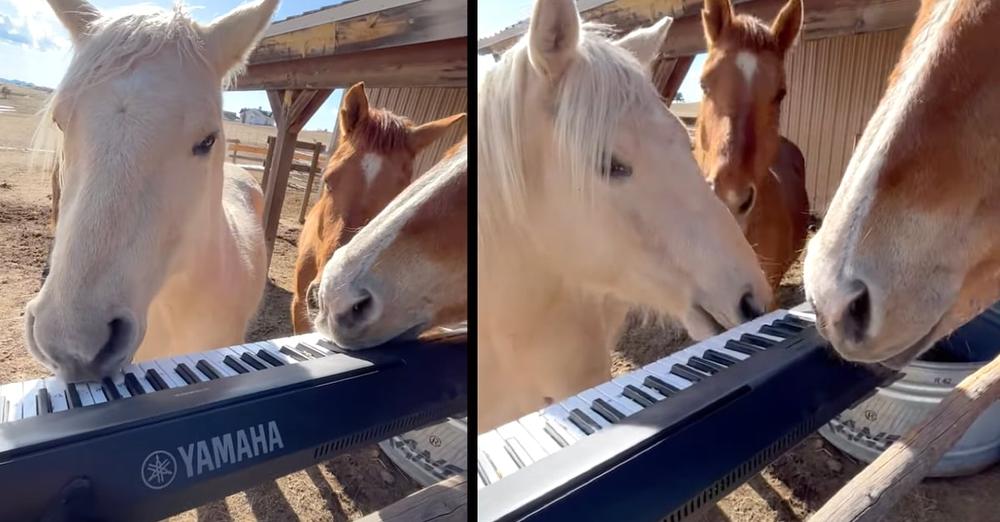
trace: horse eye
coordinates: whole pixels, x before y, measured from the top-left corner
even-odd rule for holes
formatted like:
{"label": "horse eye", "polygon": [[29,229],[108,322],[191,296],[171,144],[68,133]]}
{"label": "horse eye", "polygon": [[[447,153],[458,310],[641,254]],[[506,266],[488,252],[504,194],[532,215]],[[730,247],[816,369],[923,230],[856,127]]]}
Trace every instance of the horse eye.
{"label": "horse eye", "polygon": [[780,104],[786,96],[787,92],[785,88],[781,88],[776,95],[774,101],[775,104]]}
{"label": "horse eye", "polygon": [[205,155],[209,153],[215,142],[216,138],[215,132],[205,137],[202,141],[195,145],[192,149],[193,154],[197,156],[200,155]]}
{"label": "horse eye", "polygon": [[755,190],[752,186],[746,199],[740,206],[738,209],[739,214],[746,214],[752,207],[754,202],[755,196]]}
{"label": "horse eye", "polygon": [[632,173],[632,168],[624,163],[614,156],[612,156],[610,164],[607,171],[604,173],[606,178],[613,179],[620,179],[629,177]]}

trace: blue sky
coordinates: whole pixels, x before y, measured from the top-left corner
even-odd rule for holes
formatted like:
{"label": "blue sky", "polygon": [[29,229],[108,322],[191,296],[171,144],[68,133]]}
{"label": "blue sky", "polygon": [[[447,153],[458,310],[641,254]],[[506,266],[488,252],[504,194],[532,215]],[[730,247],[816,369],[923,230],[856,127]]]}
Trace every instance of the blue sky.
{"label": "blue sky", "polygon": [[[56,87],[69,64],[72,55],[70,38],[45,0],[0,0],[0,77],[25,81],[48,87]],[[201,22],[208,22],[241,4],[243,0],[188,0],[189,9],[195,19]],[[244,107],[262,107],[269,110],[268,99],[263,91],[225,92],[224,97],[224,109],[235,112]],[[305,128],[332,130],[341,95],[338,89],[316,113]],[[310,10],[337,3],[343,0],[283,0],[273,20],[279,20]],[[143,3],[169,7],[174,4],[174,0],[90,0],[97,8],[106,9]]]}
{"label": "blue sky", "polygon": [[[530,16],[534,0],[478,0],[477,39],[492,35],[513,24]],[[699,54],[695,59],[679,90],[687,101],[697,101],[701,99],[702,93],[699,84],[699,78],[705,59],[705,54]],[[494,59],[490,56],[479,56],[478,61],[478,75],[480,79],[485,71],[494,64]]]}

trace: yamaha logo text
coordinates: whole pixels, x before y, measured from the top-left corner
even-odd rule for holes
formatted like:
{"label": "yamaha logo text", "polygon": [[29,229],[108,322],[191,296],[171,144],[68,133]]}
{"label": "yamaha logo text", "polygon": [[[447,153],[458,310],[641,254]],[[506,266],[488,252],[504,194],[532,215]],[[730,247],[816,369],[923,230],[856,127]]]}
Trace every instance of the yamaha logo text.
{"label": "yamaha logo text", "polygon": [[270,421],[266,424],[260,424],[209,438],[195,441],[178,446],[174,452],[163,450],[156,450],[147,455],[141,465],[141,476],[143,484],[151,489],[158,490],[165,488],[171,484],[178,473],[184,474],[188,479],[218,470],[226,466],[246,461],[283,449],[284,445],[276,421]]}

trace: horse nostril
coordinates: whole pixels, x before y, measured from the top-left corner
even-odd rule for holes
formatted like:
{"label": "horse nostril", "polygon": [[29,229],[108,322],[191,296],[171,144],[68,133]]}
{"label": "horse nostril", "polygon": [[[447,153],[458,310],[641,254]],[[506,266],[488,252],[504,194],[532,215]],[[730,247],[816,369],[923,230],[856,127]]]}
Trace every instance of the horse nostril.
{"label": "horse nostril", "polygon": [[306,297],[307,305],[307,311],[310,315],[314,315],[320,311],[320,302],[318,297],[319,285],[311,283],[307,289]]}
{"label": "horse nostril", "polygon": [[763,311],[758,307],[751,292],[746,292],[741,298],[739,304],[739,309],[744,322],[752,320],[764,314]]}
{"label": "horse nostril", "polygon": [[373,309],[374,301],[372,294],[366,290],[361,290],[354,302],[348,309],[336,315],[336,321],[341,327],[349,329],[357,327],[364,324],[369,318]]}
{"label": "horse nostril", "polygon": [[845,335],[851,340],[856,343],[862,342],[866,335],[871,316],[871,308],[870,295],[867,286],[857,280],[854,285],[860,289],[848,306],[843,319],[843,327]]}
{"label": "horse nostril", "polygon": [[133,323],[127,319],[121,318],[116,318],[108,323],[109,333],[108,339],[93,360],[95,367],[103,369],[106,364],[111,363],[118,362],[121,357],[122,352],[129,348],[130,341],[133,335],[134,329]]}

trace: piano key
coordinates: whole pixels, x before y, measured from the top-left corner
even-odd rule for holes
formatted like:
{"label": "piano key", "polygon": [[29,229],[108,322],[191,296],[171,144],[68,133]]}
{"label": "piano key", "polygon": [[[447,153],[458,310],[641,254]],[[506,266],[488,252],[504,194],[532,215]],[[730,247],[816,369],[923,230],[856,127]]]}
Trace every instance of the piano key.
{"label": "piano key", "polygon": [[331,353],[325,350],[321,352],[320,349],[315,348],[303,342],[299,342],[295,347],[296,350],[303,354],[311,356],[313,358],[321,358],[326,356]]}
{"label": "piano key", "polygon": [[524,432],[533,438],[539,448],[546,454],[551,454],[568,445],[565,438],[553,428],[549,427],[546,422],[536,411],[519,419],[517,422]]}
{"label": "piano key", "polygon": [[680,389],[654,375],[648,375],[644,381],[644,385],[658,392],[665,397],[669,397],[679,392]]}
{"label": "piano key", "polygon": [[42,415],[52,413],[52,404],[47,390],[44,386],[36,390],[35,399],[36,415]]}
{"label": "piano key", "polygon": [[297,364],[301,361],[280,351],[282,340],[277,340],[273,341],[267,341],[256,343],[263,348],[269,353],[286,365]]}
{"label": "piano key", "polygon": [[[146,377],[146,372],[143,367],[136,363],[133,363],[123,369],[124,377],[128,374],[133,374],[136,382],[132,385],[138,384],[143,393],[152,393],[157,391],[148,380]],[[123,384],[126,384],[126,389],[128,389],[127,383],[123,377]],[[136,395],[129,390],[130,394]]]}
{"label": "piano key", "polygon": [[570,442],[575,442],[587,436],[587,434],[582,431],[574,424],[569,420],[570,412],[563,404],[554,404],[543,409],[540,413],[547,421],[567,436],[570,437]]}
{"label": "piano key", "polygon": [[702,357],[717,364],[724,366],[731,366],[738,363],[740,360],[735,357],[710,348],[704,353]]}
{"label": "piano key", "polygon": [[487,484],[491,484],[497,482],[500,478],[495,466],[483,450],[479,450],[477,461],[477,470],[480,475]]}
{"label": "piano key", "polygon": [[640,406],[624,396],[624,387],[613,381],[610,381],[593,388],[597,391],[603,394],[616,409],[622,412],[627,416],[637,413],[643,409]]}
{"label": "piano key", "polygon": [[331,341],[325,338],[319,337],[316,341],[317,345],[330,351],[334,353],[342,353],[345,351]]}
{"label": "piano key", "polygon": [[86,408],[87,407],[96,404],[91,390],[89,386],[83,383],[73,383],[72,386],[76,391],[80,399],[82,407]]}
{"label": "piano key", "polygon": [[576,427],[584,433],[590,435],[601,429],[598,424],[587,416],[584,412],[577,408],[573,408],[570,412],[569,420]]}
{"label": "piano key", "polygon": [[201,381],[187,365],[187,364],[182,362],[177,365],[175,372],[188,384],[193,384],[197,383]]}
{"label": "piano key", "polygon": [[220,377],[225,378],[239,375],[239,373],[227,365],[224,360],[226,355],[235,355],[235,353],[228,348],[222,348],[203,353],[203,359],[210,363],[212,367]]}
{"label": "piano key", "polygon": [[268,367],[254,355],[249,351],[241,354],[239,358],[248,365],[256,370],[263,370]]}
{"label": "piano key", "polygon": [[545,450],[525,428],[517,421],[512,421],[496,429],[498,433],[503,439],[507,440],[509,446],[514,446],[509,440],[513,440],[519,443],[517,447],[512,448],[516,450],[523,450],[522,460],[530,464],[547,456],[550,452]]}
{"label": "piano key", "polygon": [[731,340],[726,342],[725,349],[735,352],[741,353],[745,355],[750,356],[763,351],[763,348],[737,340]]}
{"label": "piano key", "polygon": [[146,380],[151,384],[156,391],[160,391],[165,389],[169,389],[169,385],[165,382],[156,369],[150,368],[146,371],[145,376]]}
{"label": "piano key", "polygon": [[685,389],[694,383],[672,373],[672,367],[676,364],[683,364],[684,360],[674,355],[668,357],[647,365],[644,369],[650,374],[664,382],[671,385],[679,390]]}
{"label": "piano key", "polygon": [[789,312],[785,319],[798,322],[805,327],[813,326],[816,322],[816,317],[812,310],[797,310],[793,309],[788,311]]}
{"label": "piano key", "polygon": [[654,397],[641,389],[629,383],[624,389],[624,395],[643,408],[651,406],[657,402],[659,402]]}
{"label": "piano key", "polygon": [[231,355],[226,355],[223,360],[225,365],[229,366],[233,370],[240,374],[249,373],[251,370],[242,364],[235,358]]}
{"label": "piano key", "polygon": [[655,399],[660,400],[667,398],[656,390],[647,386],[644,382],[645,378],[653,375],[644,369],[639,369],[614,379],[614,381],[621,385],[632,385],[650,395]]}
{"label": "piano key", "polygon": [[777,341],[758,334],[747,333],[740,336],[740,341],[763,348],[769,348],[774,345]]}
{"label": "piano key", "polygon": [[591,410],[595,412],[609,422],[613,424],[625,419],[626,415],[612,405],[607,400],[600,398],[593,401],[591,405]]}
{"label": "piano key", "polygon": [[101,380],[101,387],[104,392],[105,396],[110,400],[118,400],[122,398],[122,395],[119,391],[117,387],[110,377],[106,377]]}
{"label": "piano key", "polygon": [[69,409],[67,393],[67,385],[62,381],[56,377],[50,377],[45,379],[45,388],[47,389],[51,405],[50,412],[55,413],[65,411]]}
{"label": "piano key", "polygon": [[794,332],[799,333],[805,330],[804,326],[791,320],[784,318],[782,318],[775,321],[774,324],[781,327]]}
{"label": "piano key", "polygon": [[68,402],[70,408],[76,408],[83,407],[83,403],[80,396],[79,392],[75,383],[71,383],[67,385]]}
{"label": "piano key", "polygon": [[701,357],[693,356],[688,361],[688,366],[704,373],[708,373],[709,375],[713,375],[725,369],[725,366]]}
{"label": "piano key", "polygon": [[599,429],[608,427],[612,424],[591,409],[592,403],[577,396],[572,396],[560,402],[570,412],[572,418],[574,410],[580,410],[575,419],[587,421],[588,417],[591,421],[591,426]]}
{"label": "piano key", "polygon": [[145,394],[146,391],[140,383],[138,379],[134,373],[129,372],[125,374],[124,379],[125,386],[132,397]]}
{"label": "piano key", "polygon": [[699,382],[707,376],[682,363],[676,363],[671,368],[671,373],[694,383]]}
{"label": "piano key", "polygon": [[477,438],[479,448],[489,459],[493,465],[500,479],[506,476],[514,473],[520,468],[515,461],[506,450],[504,443],[499,434],[494,431],[490,431],[482,434]]}
{"label": "piano key", "polygon": [[8,384],[0,384],[0,422],[6,422],[13,419],[13,406],[9,397],[15,393],[15,388],[20,388],[20,383],[10,383]]}
{"label": "piano key", "polygon": [[103,384],[96,382],[89,382],[80,386],[86,386],[90,391],[95,405],[105,403],[109,401],[103,390]]}
{"label": "piano key", "polygon": [[781,338],[786,339],[796,336],[799,332],[799,330],[793,330],[776,323],[775,324],[762,326],[760,331],[765,334]]}
{"label": "piano key", "polygon": [[300,362],[310,359],[308,357],[291,348],[287,346],[281,346],[278,351]]}
{"label": "piano key", "polygon": [[482,475],[477,472],[477,487],[480,488],[484,488],[486,484],[483,479]]}
{"label": "piano key", "polygon": [[169,388],[176,388],[188,385],[175,372],[175,365],[168,360],[161,360],[159,361],[150,361],[138,364],[142,368],[151,369],[155,369],[158,376],[167,384]]}
{"label": "piano key", "polygon": [[199,360],[196,364],[196,368],[202,374],[210,380],[215,380],[221,378],[221,376],[218,371],[214,368],[208,360],[203,358]]}
{"label": "piano key", "polygon": [[257,357],[274,367],[286,365],[284,361],[278,358],[278,356],[273,353],[269,350],[265,348],[260,348],[256,353]]}

